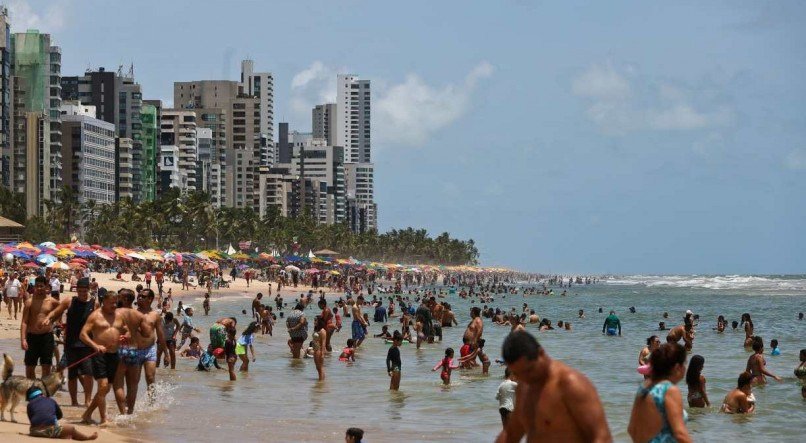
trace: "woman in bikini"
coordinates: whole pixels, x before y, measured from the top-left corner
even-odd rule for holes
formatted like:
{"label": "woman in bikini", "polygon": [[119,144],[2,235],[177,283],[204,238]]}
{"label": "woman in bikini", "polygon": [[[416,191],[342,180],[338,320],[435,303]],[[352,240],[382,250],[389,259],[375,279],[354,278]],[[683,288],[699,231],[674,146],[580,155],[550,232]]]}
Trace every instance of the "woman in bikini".
{"label": "woman in bikini", "polygon": [[694,355],[690,360],[688,370],[686,374],[686,383],[688,387],[688,394],[687,398],[689,407],[698,408],[709,407],[710,403],[706,391],[706,378],[701,374],[704,364],[704,358],[699,355]]}

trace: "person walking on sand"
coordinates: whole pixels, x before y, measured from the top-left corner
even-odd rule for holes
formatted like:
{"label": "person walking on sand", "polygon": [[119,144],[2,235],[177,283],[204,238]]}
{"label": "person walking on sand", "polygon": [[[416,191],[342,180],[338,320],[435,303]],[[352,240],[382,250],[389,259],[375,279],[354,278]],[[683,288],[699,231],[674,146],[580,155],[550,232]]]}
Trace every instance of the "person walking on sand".
{"label": "person walking on sand", "polygon": [[24,357],[26,377],[32,380],[36,378],[35,371],[37,364],[42,366],[42,378],[50,374],[55,346],[54,336],[49,322],[45,321],[49,314],[59,306],[59,301],[49,296],[49,285],[45,276],[37,276],[35,282],[33,297],[26,300],[23,307],[20,334],[21,348],[26,352]]}
{"label": "person walking on sand", "polygon": [[90,314],[98,307],[97,302],[90,297],[90,287],[86,279],[77,280],[76,296],[62,299],[58,307],[48,315],[46,321],[50,324],[61,321],[62,315],[66,310],[66,328],[64,336],[64,352],[68,368],[68,388],[72,406],[79,406],[77,398],[78,383],[81,383],[85,397],[83,406],[87,406],[92,399],[93,379],[93,372],[91,360],[87,358],[93,350],[79,339],[79,335]]}
{"label": "person walking on sand", "polygon": [[506,426],[496,439],[496,443],[518,443],[524,435],[530,441],[597,442],[611,442],[612,438],[596,388],[582,373],[558,361],[551,359],[533,336],[524,330],[508,334],[502,346],[502,357],[518,381],[515,398],[515,407],[507,422]]}

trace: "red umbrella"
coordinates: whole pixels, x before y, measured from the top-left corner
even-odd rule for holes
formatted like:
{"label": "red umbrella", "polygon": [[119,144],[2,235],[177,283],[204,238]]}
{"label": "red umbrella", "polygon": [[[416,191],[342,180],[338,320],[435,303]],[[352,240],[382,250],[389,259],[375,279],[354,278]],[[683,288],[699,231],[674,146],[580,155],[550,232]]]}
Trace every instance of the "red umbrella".
{"label": "red umbrella", "polygon": [[25,264],[24,263],[23,267],[30,268],[38,268],[41,266],[37,264],[32,262],[30,262]]}
{"label": "red umbrella", "polygon": [[75,258],[71,260],[70,263],[75,263],[83,265],[86,265],[88,262],[86,260],[79,258]]}
{"label": "red umbrella", "polygon": [[103,247],[102,246],[97,244],[93,244],[92,246],[91,244],[91,248],[96,249],[103,249]]}

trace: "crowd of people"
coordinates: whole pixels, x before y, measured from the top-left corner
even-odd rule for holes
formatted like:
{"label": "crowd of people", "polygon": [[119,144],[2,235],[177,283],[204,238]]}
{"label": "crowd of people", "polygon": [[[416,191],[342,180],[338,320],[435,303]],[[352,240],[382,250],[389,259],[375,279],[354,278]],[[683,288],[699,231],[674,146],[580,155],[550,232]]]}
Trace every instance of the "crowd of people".
{"label": "crowd of people", "polygon": [[[267,302],[272,296],[272,284],[268,284],[268,298],[259,292],[251,303],[251,318],[239,332],[237,317],[218,317],[204,338],[194,323],[195,310],[179,301],[175,310],[171,290],[163,290],[164,273],[149,272],[135,288],[112,291],[98,286],[87,272],[76,272],[72,297],[73,282],[66,288],[59,276],[49,272],[20,276],[12,271],[2,282],[9,317],[20,315],[20,340],[28,379],[37,378],[36,367],[40,365],[42,378],[53,370],[66,371],[71,405],[85,407],[81,422],[101,425],[109,420],[106,401],[110,390],[119,414],[132,414],[137,406],[140,377],[145,377],[147,401],[151,401],[159,365],[175,370],[179,358],[195,359],[198,371],[225,370],[233,382],[256,361],[255,335],[274,335],[278,318],[284,320],[288,336],[287,344],[292,358],[312,358],[320,381],[327,379],[325,360],[332,353],[345,363],[360,359],[365,340],[380,339],[389,343],[385,368],[390,379],[389,390],[401,390],[403,363],[400,347],[405,341],[417,345],[443,341],[443,329],[460,325],[448,299],[449,295],[474,299],[457,357],[453,346],[447,346],[432,371],[439,371],[441,383],[450,387],[452,371],[478,368],[487,375],[492,363],[485,350],[484,323],[511,328],[500,350],[506,376],[496,395],[503,428],[497,442],[517,442],[524,436],[571,441],[608,441],[612,439],[595,386],[579,371],[550,357],[526,326],[535,323],[537,331],[553,330],[552,322],[524,303],[520,312],[491,307],[496,294],[555,295],[551,285],[593,284],[594,278],[550,278],[540,285],[527,287],[501,281],[466,281],[467,286],[454,286],[463,280],[445,277],[442,289],[426,289],[417,285],[434,281],[397,279],[387,286],[369,275],[346,277],[337,285],[345,294],[336,300],[328,300],[324,289],[312,289],[287,303],[278,289],[284,284],[295,284],[291,273],[278,274],[272,307]],[[676,384],[686,379],[688,408],[710,407],[703,370],[706,358],[693,352],[699,317],[687,310],[682,323],[669,329],[664,344],[656,334],[648,338],[638,357],[638,372],[645,377],[635,397],[628,432],[635,441],[690,441],[682,393]],[[766,368],[763,339],[755,334],[750,313],[744,313],[740,325],[746,333],[742,345],[753,350],[735,388],[724,397],[720,411],[732,414],[751,414],[756,407],[752,389],[770,379],[781,380]],[[94,438],[53,421],[43,424],[32,420],[31,435]],[[622,321],[611,310],[601,329],[606,336],[621,335]],[[333,338],[342,328],[343,322],[350,334],[343,349],[334,351]],[[802,350],[795,375],[806,381],[806,350]],[[360,442],[364,431],[351,427],[344,438]],[[728,327],[724,316],[719,316],[715,330],[720,334]],[[371,313],[373,322],[383,326],[377,335],[369,331]],[[570,321],[557,321],[558,329],[571,331]],[[211,312],[209,293],[205,295],[205,316]],[[206,276],[209,282],[224,275],[220,272]],[[33,392],[28,399],[44,405]],[[78,397],[79,383],[85,396],[81,402]],[[47,408],[56,417],[57,411],[48,402]],[[579,310],[578,319],[585,319],[584,310]],[[777,341],[773,340],[772,353],[777,351]],[[306,315],[314,305],[311,321]]]}

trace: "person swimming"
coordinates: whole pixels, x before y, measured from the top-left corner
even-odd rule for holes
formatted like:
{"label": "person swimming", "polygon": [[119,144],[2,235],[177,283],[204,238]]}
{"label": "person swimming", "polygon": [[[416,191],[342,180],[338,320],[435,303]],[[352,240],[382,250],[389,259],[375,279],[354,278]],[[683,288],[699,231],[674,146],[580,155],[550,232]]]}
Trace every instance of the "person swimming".
{"label": "person swimming", "polygon": [[355,362],[355,340],[351,339],[347,339],[347,347],[343,348],[342,352],[339,357],[339,360],[345,362],[350,361]]}
{"label": "person swimming", "polygon": [[778,343],[779,344],[777,339],[772,339],[770,343],[771,350],[770,355],[774,356],[778,356],[782,353],[778,347]]}
{"label": "person swimming", "polygon": [[720,409],[721,412],[731,414],[746,414],[754,412],[755,408],[755,400],[752,393],[752,385],[755,377],[749,372],[745,371],[739,375],[736,388],[727,394]]}

